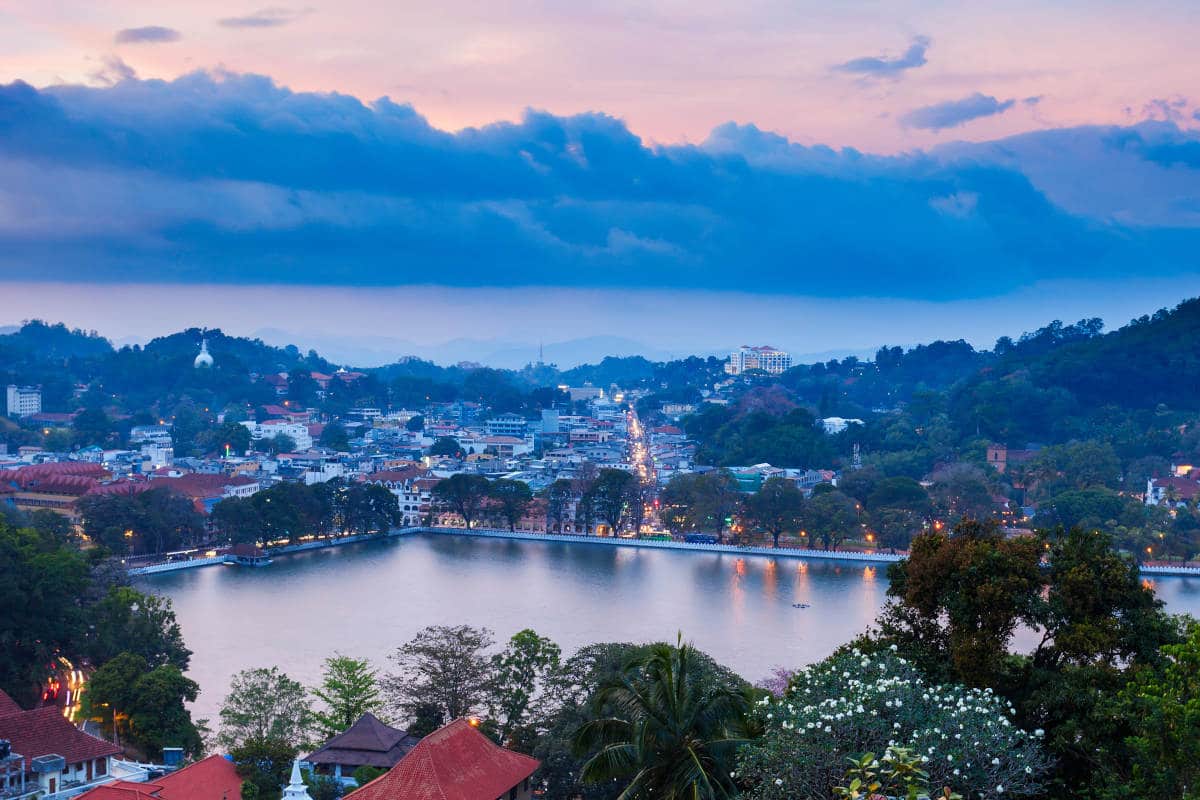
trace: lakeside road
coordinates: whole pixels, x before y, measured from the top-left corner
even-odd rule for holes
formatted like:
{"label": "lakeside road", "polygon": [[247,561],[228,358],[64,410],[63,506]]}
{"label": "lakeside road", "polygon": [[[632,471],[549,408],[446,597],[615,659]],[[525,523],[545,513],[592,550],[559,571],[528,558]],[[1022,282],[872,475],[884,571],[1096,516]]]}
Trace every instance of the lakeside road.
{"label": "lakeside road", "polygon": [[[748,546],[670,541],[640,538],[607,537],[572,534],[550,534],[489,528],[456,528],[419,526],[392,530],[386,533],[338,537],[269,548],[271,557],[395,537],[424,534],[540,542],[553,542],[613,547],[621,547],[715,553],[752,557],[810,559],[857,563],[893,563],[903,559],[905,555],[859,551],[832,551],[803,548]],[[132,576],[148,575],[194,568],[233,563],[230,556],[209,557],[131,567],[127,573]],[[1169,576],[1200,577],[1200,567],[1157,564],[1139,566],[1140,573],[1149,576]]]}

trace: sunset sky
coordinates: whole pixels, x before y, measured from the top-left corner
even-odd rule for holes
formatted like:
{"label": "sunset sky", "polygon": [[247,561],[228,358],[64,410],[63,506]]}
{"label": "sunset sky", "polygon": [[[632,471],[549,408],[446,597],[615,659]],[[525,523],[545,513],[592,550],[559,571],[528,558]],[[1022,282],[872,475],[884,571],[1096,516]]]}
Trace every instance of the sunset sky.
{"label": "sunset sky", "polygon": [[[446,293],[487,289],[629,292],[734,292],[750,321],[755,297],[870,299],[944,304],[1007,299],[1043,313],[1044,286],[1081,286],[1083,305],[1192,291],[1200,268],[1200,4],[1181,0],[1016,2],[610,2],[338,2],[266,7],[233,2],[0,2],[0,280],[27,286],[59,281],[64,305],[37,313],[63,316],[115,302],[114,284],[150,286],[442,287]],[[621,334],[675,348],[643,318],[621,324]],[[522,342],[557,336],[533,321]],[[0,324],[27,316],[27,308],[4,306]],[[594,330],[605,334],[603,310],[587,308]],[[928,335],[951,334],[926,315]]]}

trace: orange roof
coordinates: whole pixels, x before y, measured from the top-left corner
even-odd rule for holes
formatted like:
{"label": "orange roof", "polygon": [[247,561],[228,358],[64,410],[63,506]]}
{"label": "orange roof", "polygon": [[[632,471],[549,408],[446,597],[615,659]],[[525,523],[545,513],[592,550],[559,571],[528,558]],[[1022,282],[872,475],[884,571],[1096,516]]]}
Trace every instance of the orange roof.
{"label": "orange roof", "polygon": [[175,800],[235,800],[240,797],[242,780],[237,774],[233,763],[222,755],[214,755],[150,782],[142,784],[119,781],[93,789],[79,796],[79,800]]}
{"label": "orange roof", "polygon": [[458,719],[425,737],[386,774],[345,796],[346,800],[490,800],[500,797],[532,775],[541,764],[536,759],[498,746],[463,719]]}
{"label": "orange roof", "polygon": [[74,764],[97,758],[120,754],[122,749],[110,743],[79,730],[63,716],[61,710],[54,706],[45,706],[34,710],[0,716],[0,738],[11,740],[12,752],[25,756],[27,768],[32,759],[45,755],[56,754],[62,756],[68,764]]}

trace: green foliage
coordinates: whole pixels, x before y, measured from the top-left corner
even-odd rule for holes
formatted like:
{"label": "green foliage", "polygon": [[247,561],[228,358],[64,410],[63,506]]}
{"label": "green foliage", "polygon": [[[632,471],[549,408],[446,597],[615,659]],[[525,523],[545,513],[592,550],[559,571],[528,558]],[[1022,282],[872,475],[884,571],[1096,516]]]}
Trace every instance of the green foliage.
{"label": "green foliage", "polygon": [[24,704],[33,702],[37,685],[48,676],[48,666],[59,652],[79,654],[86,632],[86,610],[78,600],[91,586],[88,567],[82,556],[69,548],[48,541],[33,530],[13,528],[0,517],[0,606],[4,611],[0,616],[0,688]]}
{"label": "green foliage", "polygon": [[488,497],[494,502],[498,517],[507,525],[510,530],[515,530],[516,525],[529,509],[533,496],[528,484],[523,481],[501,478],[491,482],[488,488]]}
{"label": "green foliage", "polygon": [[[834,787],[834,796],[848,800],[865,800],[882,795],[914,800],[929,796],[929,775],[920,765],[929,758],[920,756],[913,749],[901,747],[889,747],[878,760],[873,753],[867,753],[857,758],[847,757],[850,764],[845,776],[848,785]],[[962,796],[947,787],[937,796],[946,800],[962,800]]]}
{"label": "green foliage", "polygon": [[429,454],[434,457],[443,456],[454,458],[461,458],[463,454],[462,447],[455,438],[443,436],[436,439],[430,447]]}
{"label": "green foliage", "polygon": [[361,787],[381,776],[386,774],[387,770],[368,766],[362,766],[355,770],[352,776],[360,788]]}
{"label": "green foliage", "polygon": [[237,769],[238,774],[243,778],[242,797],[246,800],[279,800],[282,794],[282,787],[288,783],[293,762],[298,749],[283,738],[252,737],[240,742],[230,748],[229,753]]}
{"label": "green foliage", "polygon": [[786,531],[797,530],[802,523],[805,503],[803,495],[794,482],[778,477],[771,477],[766,480],[755,494],[746,499],[745,508],[748,519],[761,529],[772,536],[773,546],[778,547],[780,536]]}
{"label": "green foliage", "polygon": [[727,466],[768,462],[774,464],[794,466],[823,466],[832,463],[833,452],[828,439],[818,427],[814,415],[803,409],[794,409],[778,417],[762,411],[752,411],[741,416],[737,410],[706,403],[699,412],[686,418],[683,423],[686,431],[701,442],[697,457],[701,462]]}
{"label": "green foliage", "polygon": [[441,722],[471,715],[481,710],[487,702],[492,676],[492,661],[485,652],[493,645],[493,634],[489,629],[466,626],[434,626],[425,627],[411,640],[398,648],[390,657],[397,671],[386,676],[385,689],[389,697],[390,707],[398,718],[411,718],[426,705],[436,707]]}
{"label": "green foliage", "polygon": [[[947,787],[965,796],[995,799],[1005,796],[1038,796],[1049,765],[1037,735],[1026,733],[1013,724],[1014,709],[991,691],[931,681],[904,659],[887,650],[870,655],[854,648],[795,673],[783,698],[764,697],[755,708],[765,733],[741,750],[737,772],[747,800],[816,800],[831,797],[844,778],[847,759],[853,759],[873,775],[857,774],[860,782],[890,783],[886,788],[904,796],[912,787]],[[891,764],[861,758],[863,751],[886,754],[892,748]]]}
{"label": "green foliage", "polygon": [[1097,796],[1109,800],[1131,800],[1150,797],[1194,799],[1200,787],[1200,626],[1193,625],[1185,642],[1164,646],[1159,663],[1135,670],[1129,682],[1114,700],[1109,701],[1104,711],[1129,733],[1123,740],[1119,758],[1107,757],[1100,762],[1101,770],[1093,783]]}
{"label": "green foliage", "polygon": [[328,423],[321,432],[319,443],[322,447],[328,448],[337,452],[349,452],[350,448],[350,444],[347,429],[339,423]]}
{"label": "green foliage", "polygon": [[232,753],[235,749],[262,743],[275,743],[292,751],[305,743],[311,717],[306,693],[302,685],[290,678],[276,667],[243,670],[234,676],[219,713],[221,725],[218,741]]}
{"label": "green foliage", "polygon": [[311,718],[320,739],[327,739],[346,730],[365,713],[378,713],[383,707],[377,672],[367,660],[337,654],[325,659],[321,684],[311,689],[312,695],[324,704],[323,708],[312,711]]}
{"label": "green foliage", "polygon": [[531,714],[538,710],[537,704],[545,699],[548,686],[560,666],[561,649],[554,642],[530,629],[525,629],[513,635],[504,650],[493,658],[492,697],[490,701],[490,717],[496,721],[498,736],[501,742],[512,746],[514,736],[523,728],[532,723]]}
{"label": "green foliage", "polygon": [[819,540],[826,550],[836,550],[839,544],[847,538],[861,534],[862,530],[862,519],[860,505],[838,490],[815,493],[807,504],[804,512],[803,521],[807,531],[812,540]]}
{"label": "green foliage", "polygon": [[711,472],[674,475],[661,494],[662,511],[660,515],[668,528],[677,533],[694,532],[714,532],[719,538],[725,527],[727,519],[737,511],[741,498],[736,481],[726,469]]}
{"label": "green foliage", "polygon": [[190,499],[167,488],[154,488],[134,494],[108,494],[83,497],[79,503],[83,530],[88,537],[116,553],[163,553],[189,546],[200,540],[204,531],[204,520]]}
{"label": "green foliage", "polygon": [[85,710],[89,716],[99,719],[109,732],[114,732],[139,749],[146,758],[159,759],[164,747],[181,747],[188,755],[199,755],[201,748],[201,737],[184,704],[195,700],[200,687],[185,676],[176,666],[168,664],[151,669],[145,658],[131,653],[122,653],[101,666],[90,679],[84,694]]}
{"label": "green foliage", "polygon": [[747,741],[745,718],[749,705],[747,693],[724,689],[711,689],[703,681],[695,665],[695,650],[681,639],[677,645],[653,644],[646,654],[626,664],[620,675],[601,683],[592,700],[595,717],[582,724],[575,737],[576,753],[590,755],[580,774],[585,783],[624,782],[623,798],[654,798],[712,800],[737,794],[731,775],[737,749]]}
{"label": "green foliage", "polygon": [[92,630],[89,639],[87,650],[94,663],[103,663],[121,653],[132,653],[144,659],[151,668],[170,664],[181,670],[187,670],[191,653],[186,647],[169,598],[143,593],[126,586],[115,586],[110,588],[105,596],[92,607],[89,617]]}
{"label": "green foliage", "polygon": [[442,508],[457,514],[462,518],[467,528],[471,528],[474,522],[479,518],[484,502],[488,495],[490,486],[488,480],[480,475],[468,473],[458,473],[440,481],[433,487],[433,500]]}

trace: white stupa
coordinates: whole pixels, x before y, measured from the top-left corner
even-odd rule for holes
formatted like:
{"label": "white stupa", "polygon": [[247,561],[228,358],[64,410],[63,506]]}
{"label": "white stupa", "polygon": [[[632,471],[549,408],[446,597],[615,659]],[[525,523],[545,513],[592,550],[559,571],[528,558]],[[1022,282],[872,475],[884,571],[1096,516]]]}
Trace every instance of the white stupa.
{"label": "white stupa", "polygon": [[312,800],[312,799],[302,778],[300,770],[300,761],[297,759],[294,761],[289,785],[283,789],[283,800]]}
{"label": "white stupa", "polygon": [[194,359],[194,367],[198,369],[203,368],[212,368],[214,361],[207,348],[207,340],[205,337],[202,342],[200,351]]}

